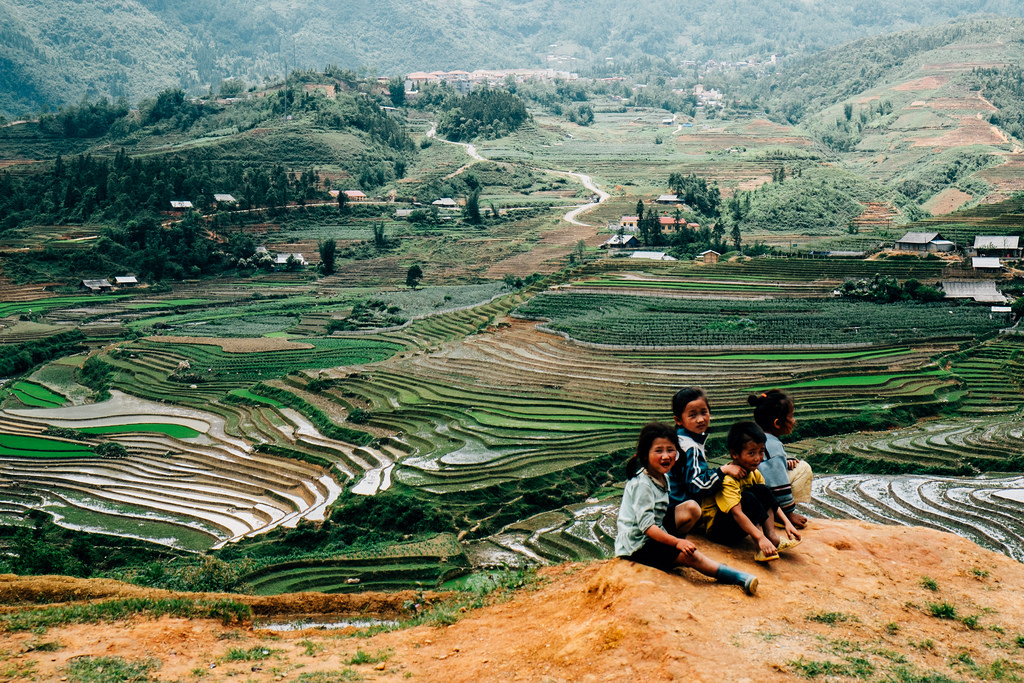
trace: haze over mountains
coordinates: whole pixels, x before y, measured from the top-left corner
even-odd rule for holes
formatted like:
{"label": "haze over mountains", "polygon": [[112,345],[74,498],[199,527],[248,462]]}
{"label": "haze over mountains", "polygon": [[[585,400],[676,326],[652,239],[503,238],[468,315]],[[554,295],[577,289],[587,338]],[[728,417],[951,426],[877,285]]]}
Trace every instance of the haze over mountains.
{"label": "haze over mountains", "polygon": [[471,0],[456,4],[435,0],[392,0],[345,2],[202,0],[20,1],[0,0],[0,114],[11,117],[89,98],[126,96],[132,101],[176,85],[195,92],[217,87],[222,78],[240,77],[253,84],[284,73],[288,68],[363,67],[388,75],[414,70],[527,66],[549,66],[587,73],[635,72],[663,60],[734,59],[810,53],[865,36],[930,25],[977,13],[1019,17],[1024,7],[1011,0],[910,0],[889,7],[867,0],[819,3],[796,0],[772,0],[758,3],[724,0],[701,2],[525,0],[521,1]]}

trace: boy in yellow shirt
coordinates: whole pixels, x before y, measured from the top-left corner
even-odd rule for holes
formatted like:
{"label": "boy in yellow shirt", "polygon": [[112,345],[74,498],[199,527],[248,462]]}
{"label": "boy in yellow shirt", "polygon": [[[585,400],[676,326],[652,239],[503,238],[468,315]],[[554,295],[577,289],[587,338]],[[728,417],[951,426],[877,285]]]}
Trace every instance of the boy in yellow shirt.
{"label": "boy in yellow shirt", "polygon": [[[741,468],[743,475],[738,478],[726,475],[723,479],[722,487],[716,495],[703,500],[701,521],[708,539],[726,545],[735,545],[749,535],[758,547],[754,560],[764,562],[778,559],[778,551],[790,549],[799,543],[800,535],[786,515],[782,513],[774,496],[757,468],[763,460],[766,438],[764,431],[755,423],[747,421],[734,424],[727,437],[727,447],[733,462]],[[776,530],[776,520],[782,522],[788,538],[782,539]]]}

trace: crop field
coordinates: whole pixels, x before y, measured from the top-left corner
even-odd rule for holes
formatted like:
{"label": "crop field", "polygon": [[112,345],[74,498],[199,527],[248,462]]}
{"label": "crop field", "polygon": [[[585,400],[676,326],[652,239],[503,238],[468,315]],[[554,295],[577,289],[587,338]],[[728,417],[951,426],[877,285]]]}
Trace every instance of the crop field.
{"label": "crop field", "polygon": [[518,315],[529,319],[550,321],[545,326],[583,342],[624,346],[790,346],[865,345],[934,340],[965,340],[996,331],[1004,323],[992,319],[982,307],[951,307],[946,304],[878,304],[838,300],[739,302],[705,301],[660,297],[558,292],[540,294],[518,310]]}
{"label": "crop field", "polygon": [[66,402],[64,397],[55,393],[44,386],[30,382],[17,382],[11,387],[11,391],[17,399],[27,406],[40,407],[53,407],[62,405]]}

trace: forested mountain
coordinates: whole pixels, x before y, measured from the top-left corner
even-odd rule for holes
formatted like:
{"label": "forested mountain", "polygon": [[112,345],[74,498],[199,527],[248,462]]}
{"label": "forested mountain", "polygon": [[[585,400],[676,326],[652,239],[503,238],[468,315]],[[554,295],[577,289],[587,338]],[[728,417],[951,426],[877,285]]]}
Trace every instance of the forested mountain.
{"label": "forested mountain", "polygon": [[455,4],[439,0],[405,0],[294,2],[222,0],[0,0],[0,115],[13,116],[90,97],[126,95],[131,101],[173,85],[192,90],[215,89],[222,78],[241,77],[252,83],[294,67],[368,67],[390,75],[411,70],[551,65],[572,70],[620,70],[685,59],[728,59],[812,52],[863,36],[928,25],[977,12],[1019,16],[1024,9],[1016,0],[908,0],[894,5],[863,0],[811,4],[800,0],[669,2],[662,0],[585,0],[469,0]]}

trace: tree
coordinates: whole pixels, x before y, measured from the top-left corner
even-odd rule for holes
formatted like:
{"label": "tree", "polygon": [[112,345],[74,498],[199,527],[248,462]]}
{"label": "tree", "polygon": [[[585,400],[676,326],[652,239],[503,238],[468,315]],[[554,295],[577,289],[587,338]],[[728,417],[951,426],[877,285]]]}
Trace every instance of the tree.
{"label": "tree", "polygon": [[388,86],[389,96],[392,103],[395,107],[402,107],[405,103],[405,95],[404,80],[399,77],[395,77],[389,80]]}
{"label": "tree", "polygon": [[742,253],[742,238],[740,228],[738,224],[734,224],[731,233],[732,240],[736,251]]}
{"label": "tree", "polygon": [[475,189],[468,195],[465,210],[466,219],[471,224],[477,225],[481,223],[481,217],[479,207],[479,199],[480,193],[479,189]]}
{"label": "tree", "polygon": [[347,202],[348,198],[343,190],[339,190],[337,198],[338,207],[340,212],[342,213],[346,212],[347,206]]}
{"label": "tree", "polygon": [[329,275],[335,273],[335,259],[337,242],[333,239],[328,239],[323,241],[318,242],[318,248],[321,260],[321,268],[324,275]]}
{"label": "tree", "polygon": [[384,222],[382,221],[373,225],[374,239],[374,246],[379,250],[387,247],[387,239],[385,233],[385,229]]}
{"label": "tree", "polygon": [[410,267],[407,272],[406,282],[406,286],[412,289],[416,289],[423,276],[423,272],[420,265],[417,264]]}

